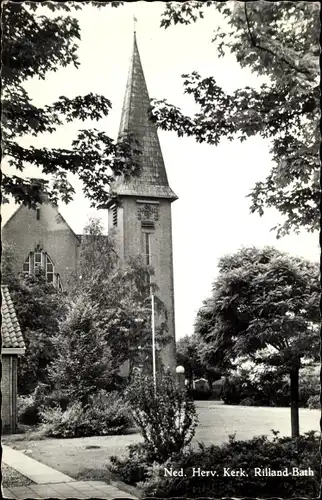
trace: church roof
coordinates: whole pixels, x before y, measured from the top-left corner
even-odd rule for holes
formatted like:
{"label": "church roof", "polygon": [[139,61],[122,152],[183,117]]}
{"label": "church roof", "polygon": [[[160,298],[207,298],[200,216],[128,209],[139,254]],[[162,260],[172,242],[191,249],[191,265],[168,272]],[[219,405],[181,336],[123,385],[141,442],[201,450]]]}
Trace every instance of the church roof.
{"label": "church roof", "polygon": [[112,191],[118,195],[138,196],[162,198],[173,200],[178,198],[169,186],[168,180],[160,145],[156,127],[149,119],[148,114],[148,110],[150,106],[150,100],[144,75],[137,44],[136,36],[134,33],[134,42],[123,106],[119,131],[119,139],[125,137],[129,134],[138,141],[138,148],[141,152],[137,160],[141,166],[141,171],[139,175],[128,178],[121,176],[116,180],[112,187]]}
{"label": "church roof", "polygon": [[1,304],[2,321],[1,328],[2,344],[2,348],[16,348],[25,349],[25,344],[12,300],[10,296],[9,290],[7,286],[2,285],[1,288],[2,306]]}

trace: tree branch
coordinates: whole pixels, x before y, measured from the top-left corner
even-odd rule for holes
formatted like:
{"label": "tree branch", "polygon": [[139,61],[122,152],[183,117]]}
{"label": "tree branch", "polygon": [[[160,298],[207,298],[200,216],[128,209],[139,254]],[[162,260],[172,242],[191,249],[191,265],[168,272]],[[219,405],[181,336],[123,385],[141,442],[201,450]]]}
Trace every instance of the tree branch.
{"label": "tree branch", "polygon": [[247,11],[246,2],[244,2],[244,9],[246,22],[247,26],[247,30],[253,47],[266,52],[270,54],[274,57],[276,57],[292,68],[294,70],[299,73],[303,74],[307,76],[312,76],[310,71],[308,70],[302,69],[296,66],[291,62],[284,57],[276,53],[272,50],[257,43],[253,34],[251,31],[248,13]]}

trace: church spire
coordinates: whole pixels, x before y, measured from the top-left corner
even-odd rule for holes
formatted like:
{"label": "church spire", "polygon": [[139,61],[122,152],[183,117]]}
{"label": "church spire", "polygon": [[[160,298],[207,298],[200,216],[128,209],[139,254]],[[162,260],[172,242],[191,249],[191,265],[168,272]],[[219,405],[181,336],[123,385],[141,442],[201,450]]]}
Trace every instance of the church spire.
{"label": "church spire", "polygon": [[178,199],[169,186],[165,167],[155,124],[151,123],[148,117],[148,109],[150,105],[150,101],[139,53],[138,48],[135,29],[134,32],[133,51],[128,76],[119,131],[119,139],[129,134],[135,138],[138,142],[138,146],[142,154],[138,156],[138,160],[141,165],[141,172],[139,176],[135,176],[126,179],[123,177],[118,178],[113,186],[113,190],[117,195],[139,196],[159,198],[165,198],[171,200]]}

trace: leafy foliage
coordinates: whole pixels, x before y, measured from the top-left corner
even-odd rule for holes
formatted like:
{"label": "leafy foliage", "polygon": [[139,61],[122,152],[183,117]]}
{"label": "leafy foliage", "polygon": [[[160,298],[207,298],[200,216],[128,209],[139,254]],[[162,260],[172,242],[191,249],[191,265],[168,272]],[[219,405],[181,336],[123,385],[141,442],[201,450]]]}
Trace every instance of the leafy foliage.
{"label": "leafy foliage", "polygon": [[18,396],[17,401],[17,408],[18,422],[27,425],[35,425],[39,423],[39,407],[35,400],[34,393],[27,395],[23,396]]}
{"label": "leafy foliage", "polygon": [[310,396],[307,403],[309,409],[317,409],[321,410],[321,399],[320,394],[318,395]]}
{"label": "leafy foliage", "polygon": [[[222,399],[227,404],[236,404],[256,406],[290,406],[290,383],[288,379],[284,374],[284,368],[276,366],[268,366],[264,363],[258,363],[251,361],[246,357],[244,358],[238,358],[235,363],[235,369],[231,371],[225,381],[222,393]],[[320,387],[319,378],[315,368],[311,366],[301,368],[299,375],[299,407],[309,407],[309,399],[319,395]]]}
{"label": "leafy foliage", "polygon": [[196,330],[207,345],[209,351],[204,353],[204,358],[211,362],[212,356],[217,353],[229,359],[242,355],[249,355],[256,361],[282,367],[287,372],[294,363],[298,365],[298,358],[315,358],[318,352],[319,294],[320,294],[318,265],[298,257],[292,257],[271,247],[260,249],[252,247],[242,249],[235,254],[222,257],[219,262],[219,277],[214,283],[212,296],[206,300],[197,317]]}
{"label": "leafy foliage", "polygon": [[[43,407],[47,405],[49,400],[51,402],[54,398],[56,399],[55,404],[56,406],[58,401],[64,405],[65,402],[66,405],[66,399],[62,394],[58,395],[54,390],[53,392],[51,387],[47,384],[39,382],[36,387],[34,391],[30,394],[26,395],[19,395],[17,399],[17,405],[18,421],[23,424],[32,426],[39,424],[40,420],[40,412],[42,411]],[[50,396],[47,394],[50,393]]]}
{"label": "leafy foliage", "polygon": [[115,366],[111,353],[103,338],[103,332],[100,328],[96,319],[98,308],[88,298],[84,293],[69,305],[66,319],[60,324],[58,335],[53,339],[56,349],[56,356],[48,370],[50,379],[55,387],[60,390],[73,401],[81,402],[84,406],[88,403],[89,397],[99,389],[106,389],[113,386],[115,376],[118,366]]}
{"label": "leafy foliage", "polygon": [[[153,467],[147,468],[144,482],[137,485],[144,490],[144,496],[150,497],[165,498],[184,496],[191,498],[212,497],[215,491],[218,498],[225,497],[247,497],[251,491],[253,498],[265,498],[278,497],[282,498],[303,497],[314,498],[318,496],[321,475],[320,468],[319,439],[312,431],[299,438],[279,437],[277,432],[274,437],[271,441],[265,436],[256,437],[247,441],[239,441],[231,436],[229,442],[219,446],[205,446],[200,444],[198,450],[188,450],[179,456],[162,464],[162,467]],[[255,468],[269,468],[276,471],[292,470],[293,467],[303,470],[312,470],[314,475],[310,476],[254,476]],[[224,468],[237,471],[241,468],[247,472],[248,476],[224,477]],[[164,467],[178,471],[183,467],[185,477],[165,476]],[[217,475],[205,477],[193,473],[193,469],[199,468],[203,471],[216,471]]]}
{"label": "leafy foliage", "polygon": [[176,348],[177,364],[182,365],[185,369],[185,376],[188,380],[188,388],[192,390],[193,380],[197,378],[206,378],[210,384],[221,376],[222,372],[215,368],[210,368],[201,362],[200,356],[202,341],[197,335],[193,335],[189,336],[184,336],[177,341]]}
{"label": "leafy foliage", "polygon": [[173,379],[171,375],[167,373],[160,374],[155,388],[154,383],[152,378],[148,376],[136,376],[126,392],[126,397],[129,403],[133,419],[144,439],[144,445],[142,449],[147,459],[152,462],[155,461],[159,463],[163,462],[173,455],[183,450],[190,442],[194,434],[194,431],[197,424],[197,416],[194,404],[192,400],[188,398],[186,392],[181,390]]}
{"label": "leafy foliage", "polygon": [[120,458],[116,456],[111,456],[108,468],[119,477],[120,480],[130,485],[134,485],[146,479],[149,467],[149,462],[146,456],[144,444],[138,443],[139,444],[129,445],[128,448],[129,453],[127,458]]}
{"label": "leafy foliage", "polygon": [[[38,136],[44,133],[54,133],[62,124],[78,120],[87,120],[98,121],[109,114],[111,103],[106,97],[93,94],[71,98],[61,95],[57,101],[41,107],[35,105],[23,85],[30,77],[45,80],[47,74],[69,65],[78,68],[80,63],[77,55],[78,43],[80,39],[80,27],[78,21],[70,15],[71,11],[81,8],[83,2],[59,3],[45,3],[45,7],[33,2],[6,2],[3,7],[3,49],[2,54],[3,112],[2,116],[3,146],[3,155],[9,165],[11,173],[3,173],[2,181],[3,201],[7,203],[12,195],[16,202],[32,206],[42,202],[41,185],[34,179],[24,177],[23,172],[27,165],[37,166],[45,176],[49,176],[52,181],[46,181],[46,188],[51,202],[56,202],[60,196],[66,203],[71,200],[74,190],[68,179],[68,174],[75,174],[82,180],[84,193],[92,202],[92,206],[104,206],[109,198],[108,188],[118,174],[131,175],[139,172],[138,156],[140,152],[138,144],[131,135],[116,143],[103,132],[96,129],[81,129],[73,140],[70,149],[27,146],[19,139],[25,136]],[[90,2],[93,6],[100,7],[106,5],[118,6],[121,2]],[[58,11],[56,16],[49,15],[47,10]]]}
{"label": "leafy foliage", "polygon": [[78,437],[100,435],[109,435],[122,434],[128,429],[131,424],[127,406],[118,392],[111,392],[107,393],[101,390],[89,397],[88,405],[84,406],[79,400],[73,403],[64,411],[58,406],[51,408],[43,408],[40,414],[47,436],[68,438],[69,437]]}
{"label": "leafy foliage", "polygon": [[213,286],[212,296],[205,301],[198,314],[196,325],[196,333],[202,337],[207,347],[203,353],[204,360],[211,365],[214,360],[218,363],[220,359],[230,362],[240,356],[248,356],[253,362],[279,367],[279,372],[290,375],[292,430],[293,435],[298,434],[298,378],[302,359],[316,360],[319,349],[318,325],[320,320],[319,303],[320,290],[318,265],[298,257],[292,257],[271,247],[260,248],[242,248],[237,254],[223,256],[219,262],[219,276]]}
{"label": "leafy foliage", "polygon": [[29,394],[34,391],[38,383],[49,384],[47,370],[48,364],[52,361],[56,353],[53,338],[57,335],[59,321],[63,318],[66,312],[67,300],[65,294],[55,288],[51,283],[47,283],[43,270],[39,270],[32,276],[16,276],[12,268],[13,247],[4,246],[2,256],[2,282],[8,285],[25,343],[26,348],[25,355],[19,358],[18,371],[18,394]]}
{"label": "leafy foliage", "polygon": [[173,24],[175,25],[179,23],[187,25],[198,20],[198,18],[203,18],[204,14],[202,8],[211,6],[215,2],[206,2],[190,1],[183,4],[172,2],[167,4],[160,23],[161,27],[167,28]]}
{"label": "leafy foliage", "polygon": [[[320,374],[316,370],[316,366],[312,371],[312,367],[308,367],[300,371],[299,382],[299,397],[301,406],[306,406],[310,408],[314,400],[320,400],[320,388],[321,390]],[[320,408],[320,403],[318,407]]]}
{"label": "leafy foliage", "polygon": [[265,76],[269,83],[263,83],[259,90],[249,87],[238,89],[230,94],[220,87],[213,76],[203,78],[196,71],[189,75],[182,75],[184,92],[191,95],[201,110],[194,116],[186,116],[175,106],[169,104],[164,100],[152,100],[151,117],[159,127],[165,130],[175,130],[179,136],[194,136],[197,141],[217,145],[222,138],[245,140],[249,137],[257,134],[271,141],[272,169],[266,180],[257,183],[249,195],[251,199],[251,212],[263,214],[265,207],[275,207],[285,218],[284,224],[276,227],[278,236],[304,228],[310,231],[319,228],[319,212],[318,208],[320,197],[319,174],[319,103],[320,99],[319,84],[319,8],[315,2],[187,2],[182,4],[168,3],[160,25],[166,28],[173,24],[188,24],[202,17],[205,6],[220,11],[224,22],[215,29],[213,40],[220,58],[227,52],[234,54],[241,67],[248,67],[257,75]]}
{"label": "leafy foliage", "polygon": [[130,376],[135,366],[151,370],[151,317],[150,276],[152,285],[156,293],[155,299],[156,313],[158,317],[158,322],[156,330],[156,339],[160,347],[168,342],[168,336],[166,328],[166,311],[164,306],[157,296],[157,288],[153,282],[153,269],[145,265],[140,257],[130,258],[126,263],[121,263],[116,252],[113,237],[103,234],[101,222],[93,217],[89,222],[85,229],[80,260],[80,276],[76,276],[74,294],[78,294],[80,290],[87,295],[90,301],[97,305],[97,321],[116,365],[120,366],[127,360],[130,364]]}
{"label": "leafy foliage", "polygon": [[249,370],[244,368],[231,373],[229,377],[225,380],[222,393],[222,398],[225,404],[230,404],[234,405],[239,404],[245,406],[289,406],[290,402],[290,390],[288,381],[274,368],[269,371],[265,365],[261,365],[262,371],[257,378],[252,377],[253,372],[259,367],[253,364]]}

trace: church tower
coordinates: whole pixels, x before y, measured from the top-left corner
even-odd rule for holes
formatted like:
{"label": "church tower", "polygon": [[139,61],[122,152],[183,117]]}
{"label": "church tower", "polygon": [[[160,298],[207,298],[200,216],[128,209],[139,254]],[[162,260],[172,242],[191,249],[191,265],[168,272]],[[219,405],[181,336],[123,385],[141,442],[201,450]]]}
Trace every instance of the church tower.
{"label": "church tower", "polygon": [[169,186],[168,180],[156,128],[148,119],[148,110],[150,102],[137,44],[136,36],[134,32],[134,42],[122,112],[119,133],[119,139],[129,134],[138,141],[138,147],[141,152],[138,158],[141,168],[140,174],[129,178],[119,177],[111,188],[116,196],[116,202],[109,205],[109,230],[115,234],[115,238],[120,258],[125,262],[130,256],[142,255],[146,263],[152,266],[155,272],[155,281],[158,287],[156,294],[163,302],[167,310],[167,325],[171,340],[168,345],[162,348],[161,353],[162,360],[165,368],[169,367],[174,374],[176,365],[175,352],[174,290],[173,279],[172,235],[171,204],[177,197]]}

